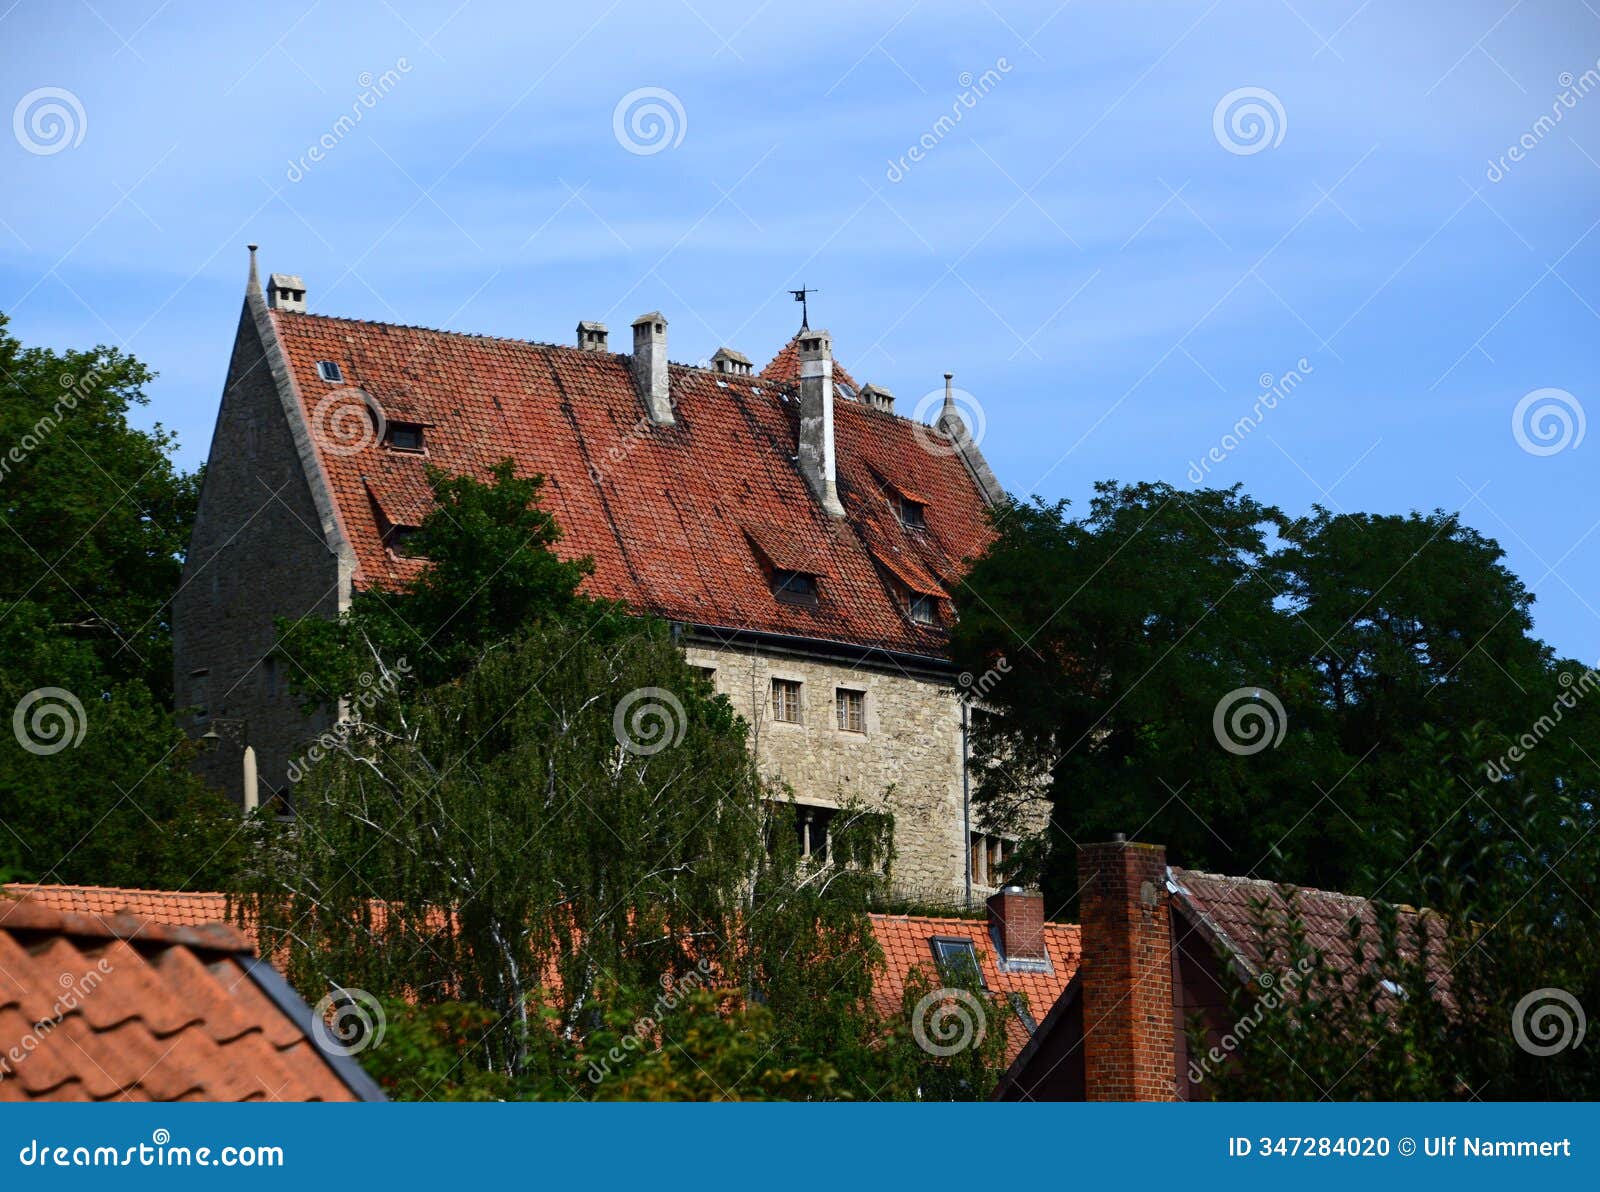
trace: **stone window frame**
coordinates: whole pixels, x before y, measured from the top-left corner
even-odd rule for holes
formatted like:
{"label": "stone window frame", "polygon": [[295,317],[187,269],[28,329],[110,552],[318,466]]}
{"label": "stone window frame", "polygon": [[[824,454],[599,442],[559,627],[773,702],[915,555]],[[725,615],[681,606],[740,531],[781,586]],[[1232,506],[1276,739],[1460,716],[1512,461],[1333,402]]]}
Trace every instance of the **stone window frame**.
{"label": "stone window frame", "polygon": [[[767,704],[771,723],[798,726],[803,726],[805,722],[805,681],[801,678],[773,673],[770,677]],[[794,714],[793,718],[779,716],[778,693],[781,685],[787,690],[792,688]],[[785,711],[789,702],[787,695],[784,701]]]}
{"label": "stone window frame", "polygon": [[[835,685],[835,725],[836,731],[854,736],[865,736],[868,731],[867,697],[868,693],[865,687]],[[846,723],[846,699],[852,696],[856,697],[857,703],[856,710],[857,726],[853,727]]]}
{"label": "stone window frame", "polygon": [[[969,832],[967,859],[970,875],[974,885],[995,889],[1000,888],[1001,883],[995,880],[994,870],[1013,854],[1017,842],[1013,839],[1002,835],[974,830]],[[973,862],[981,860],[981,867]]]}

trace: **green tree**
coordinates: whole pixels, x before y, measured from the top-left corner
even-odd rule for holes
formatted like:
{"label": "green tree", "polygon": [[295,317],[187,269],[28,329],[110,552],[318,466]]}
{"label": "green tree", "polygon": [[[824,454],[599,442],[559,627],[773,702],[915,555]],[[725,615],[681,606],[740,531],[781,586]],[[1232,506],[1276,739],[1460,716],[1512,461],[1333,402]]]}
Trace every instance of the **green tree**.
{"label": "green tree", "polygon": [[0,317],[0,711],[10,722],[0,739],[0,865],[11,877],[133,886],[210,887],[225,883],[243,859],[246,841],[239,818],[222,798],[204,790],[187,770],[191,747],[172,720],[169,600],[178,585],[198,479],[177,472],[168,457],[176,442],[161,426],[141,431],[127,421],[152,377],[141,363],[111,348],[61,352],[21,346]]}
{"label": "green tree", "polygon": [[[1505,566],[1499,546],[1445,513],[1385,516],[1314,511],[1297,522],[1233,489],[1183,492],[1162,484],[1104,485],[1082,519],[1058,505],[1011,505],[996,512],[996,541],[973,567],[953,650],[962,669],[977,676],[1006,663],[1001,680],[985,687],[984,703],[998,715],[977,717],[978,798],[1002,820],[1041,792],[1050,800],[1053,835],[1017,855],[1022,871],[1044,875],[1059,905],[1075,890],[1069,841],[1127,832],[1166,843],[1176,863],[1360,893],[1392,880],[1450,810],[1407,791],[1415,774],[1447,764],[1432,728],[1452,737],[1477,729],[1510,743],[1547,711],[1564,669],[1530,633],[1531,596]],[[1582,704],[1551,729],[1552,742],[1522,760],[1525,779],[1593,791],[1596,769],[1553,741],[1579,742],[1598,710]]]}

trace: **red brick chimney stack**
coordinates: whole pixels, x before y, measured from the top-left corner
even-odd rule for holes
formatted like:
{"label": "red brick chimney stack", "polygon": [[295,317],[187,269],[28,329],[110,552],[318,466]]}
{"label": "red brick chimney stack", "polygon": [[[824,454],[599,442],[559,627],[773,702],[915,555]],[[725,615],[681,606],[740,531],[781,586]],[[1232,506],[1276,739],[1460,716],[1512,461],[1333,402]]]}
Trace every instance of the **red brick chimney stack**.
{"label": "red brick chimney stack", "polygon": [[1084,1014],[1084,1063],[1087,1100],[1110,1101],[1165,1101],[1175,1099],[1176,1071],[1172,975],[1172,948],[1165,849],[1160,846],[1118,840],[1078,848],[1082,945],[1081,979]]}
{"label": "red brick chimney stack", "polygon": [[1005,961],[1045,961],[1047,957],[1043,932],[1044,916],[1044,899],[1041,893],[1027,891],[1016,885],[1008,885],[987,900],[988,917],[992,935],[999,943]]}

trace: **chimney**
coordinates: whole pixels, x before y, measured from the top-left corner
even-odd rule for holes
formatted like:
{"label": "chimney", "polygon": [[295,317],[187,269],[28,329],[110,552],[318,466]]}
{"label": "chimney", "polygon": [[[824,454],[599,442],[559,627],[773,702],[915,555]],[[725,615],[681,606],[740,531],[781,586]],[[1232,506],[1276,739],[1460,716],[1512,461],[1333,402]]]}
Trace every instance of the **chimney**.
{"label": "chimney", "polygon": [[608,328],[603,322],[581,321],[577,325],[576,334],[577,346],[582,350],[604,353],[608,351]]}
{"label": "chimney", "polygon": [[1117,840],[1078,847],[1082,957],[1079,971],[1083,998],[1085,1094],[1089,1101],[1168,1101],[1176,1099],[1176,1029],[1173,1005],[1172,948],[1165,849],[1160,846]]}
{"label": "chimney", "polygon": [[292,312],[304,313],[306,309],[305,299],[306,291],[302,277],[295,275],[274,273],[269,276],[267,292],[268,304],[272,308]]}
{"label": "chimney", "polygon": [[990,933],[999,950],[1001,963],[1005,970],[1039,968],[1049,966],[1043,932],[1044,914],[1043,893],[1026,891],[1021,885],[1009,884],[987,900]]}
{"label": "chimney", "polygon": [[720,347],[711,359],[712,367],[719,374],[746,376],[752,374],[752,362],[743,354],[726,347]]}
{"label": "chimney", "polygon": [[666,319],[658,312],[651,312],[633,320],[634,343],[632,361],[632,370],[635,382],[652,421],[658,425],[668,426],[675,425],[669,394],[669,378],[666,341]]}
{"label": "chimney", "polygon": [[892,413],[894,408],[894,395],[889,391],[874,384],[866,384],[861,388],[859,396],[862,403],[872,408],[887,412]]}
{"label": "chimney", "polygon": [[837,493],[834,430],[831,337],[827,331],[803,329],[798,336],[800,367],[800,410],[798,460],[800,470],[827,514],[842,518],[844,512]]}

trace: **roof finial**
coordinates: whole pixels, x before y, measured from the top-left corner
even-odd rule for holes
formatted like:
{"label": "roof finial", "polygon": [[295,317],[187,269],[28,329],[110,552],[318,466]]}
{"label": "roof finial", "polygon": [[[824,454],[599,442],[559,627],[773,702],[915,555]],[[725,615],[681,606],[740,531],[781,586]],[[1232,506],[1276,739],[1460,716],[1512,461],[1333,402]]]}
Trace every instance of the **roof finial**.
{"label": "roof finial", "polygon": [[249,271],[247,289],[252,292],[258,292],[260,287],[257,264],[257,258],[258,244],[252,243],[247,245],[249,253]]}
{"label": "roof finial", "polygon": [[944,372],[945,390],[942,414],[947,411],[954,411],[955,405],[953,395],[953,372]]}
{"label": "roof finial", "polygon": [[807,295],[818,292],[803,286],[799,289],[790,290],[794,300],[802,304],[803,312],[801,331],[809,331]]}

